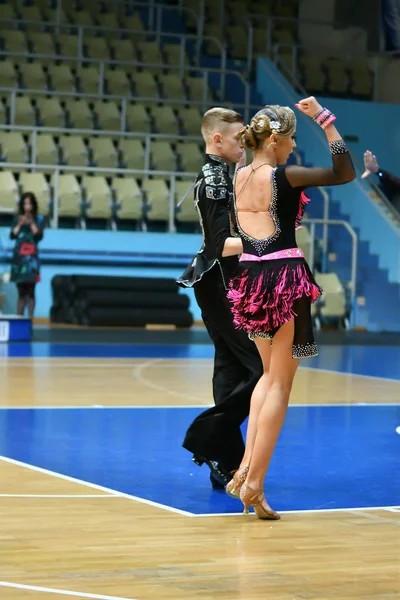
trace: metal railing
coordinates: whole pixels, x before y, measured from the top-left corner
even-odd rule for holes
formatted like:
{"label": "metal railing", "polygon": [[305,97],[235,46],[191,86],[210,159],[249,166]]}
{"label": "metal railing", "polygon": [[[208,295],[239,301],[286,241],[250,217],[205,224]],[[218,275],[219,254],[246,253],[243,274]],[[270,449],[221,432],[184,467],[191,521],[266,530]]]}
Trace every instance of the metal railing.
{"label": "metal railing", "polygon": [[161,171],[145,169],[127,169],[108,167],[77,167],[65,165],[25,164],[27,163],[0,162],[0,169],[28,169],[33,168],[36,170],[45,171],[46,175],[50,173],[54,174],[54,180],[52,186],[52,194],[49,186],[49,201],[52,200],[53,211],[52,218],[52,227],[58,228],[59,212],[59,179],[61,172],[82,175],[89,174],[110,176],[122,175],[127,176],[131,175],[142,179],[149,176],[161,178],[165,180],[169,180],[169,208],[168,231],[175,232],[175,210],[176,206],[175,197],[175,183],[177,178],[182,179],[188,179],[188,187],[197,175],[197,173],[187,172],[181,172]]}
{"label": "metal railing", "polygon": [[[102,59],[90,57],[84,55],[84,41],[81,33],[77,38],[77,43],[76,56],[68,56],[64,54],[51,53],[25,52],[14,52],[6,50],[0,50],[0,56],[7,58],[13,57],[27,59],[43,59],[47,61],[76,63],[79,66],[90,64],[98,64],[104,73],[104,65],[109,65],[113,67],[131,67],[132,69],[141,68],[150,68],[167,71],[176,71],[183,78],[186,72],[202,72],[206,70],[197,64],[193,66],[186,64],[185,60],[187,56],[186,50],[188,42],[195,40],[203,42],[209,40],[216,43],[219,47],[221,51],[221,56],[220,67],[211,70],[220,73],[220,91],[221,99],[225,97],[226,74],[236,74],[242,81],[246,81],[240,72],[226,69],[226,52],[225,48],[219,41],[214,38],[203,37],[199,38],[195,35],[181,35],[170,33],[164,33],[160,36],[170,39],[178,39],[180,47],[180,56],[179,65],[168,63],[152,63],[136,60]],[[150,34],[139,30],[137,33],[146,37]],[[81,27],[80,32],[87,28]]]}
{"label": "metal railing", "polygon": [[[30,135],[30,161],[26,164],[26,168],[35,168],[37,163],[37,141],[38,135],[45,134],[59,135],[66,134],[87,137],[100,137],[118,139],[135,139],[144,141],[144,169],[150,170],[151,162],[151,145],[152,141],[169,141],[175,143],[192,141],[198,144],[204,144],[203,138],[198,136],[178,135],[149,133],[143,132],[131,132],[107,130],[79,129],[48,127],[20,126],[14,126],[11,131],[16,131]],[[0,132],[11,128],[6,125],[0,125]],[[59,163],[60,168],[63,168],[63,164]],[[75,165],[68,164],[71,168]],[[9,164],[8,162],[2,164]]]}
{"label": "metal railing", "polygon": [[369,185],[373,191],[379,198],[379,199],[387,210],[387,211],[391,213],[397,221],[400,226],[400,213],[397,207],[393,205],[393,204],[385,194],[384,192],[378,184],[374,182],[371,176],[367,180],[368,185]]}
{"label": "metal railing", "polygon": [[[10,125],[15,125],[16,103],[16,97],[25,95],[34,97],[41,96],[45,97],[50,96],[58,98],[62,101],[66,99],[80,99],[116,101],[120,103],[121,117],[121,130],[126,130],[126,108],[129,102],[134,102],[141,104],[161,104],[174,107],[180,105],[184,107],[188,105],[200,107],[204,111],[208,108],[215,105],[215,101],[211,101],[208,97],[208,74],[217,70],[209,69],[203,72],[203,96],[202,100],[188,100],[180,98],[176,99],[157,97],[147,97],[130,95],[126,96],[101,93],[93,94],[82,92],[71,92],[24,88],[12,88],[0,87],[0,94],[9,94],[10,98]],[[250,110],[259,110],[259,106],[254,105],[250,105],[250,89],[249,84],[243,80],[245,88],[245,103],[232,103],[232,108],[243,111],[245,123],[249,121]],[[235,72],[231,72],[239,77],[241,76]]]}
{"label": "metal railing", "polygon": [[[292,79],[298,82],[299,80],[298,57],[300,52],[303,48],[298,44],[287,44],[277,43],[273,45],[272,52],[272,59],[275,64],[280,65],[280,69],[283,70],[282,67],[283,63],[281,57],[281,51],[286,49],[290,51],[291,55],[291,64],[289,69],[285,69],[285,76],[289,75]],[[356,58],[364,60],[369,60],[373,66],[372,71],[372,99],[376,102],[380,102],[379,80],[382,66],[379,59],[384,58],[388,60],[397,56],[399,52],[370,53],[370,52],[363,56],[351,56],[348,58]]]}
{"label": "metal railing", "polygon": [[[314,270],[315,262],[315,243],[316,237],[315,230],[317,225],[322,225],[328,229],[331,226],[340,226],[345,228],[351,237],[352,241],[352,250],[350,270],[350,279],[348,287],[349,291],[351,312],[350,310],[350,324],[352,328],[354,324],[355,313],[354,309],[356,304],[357,282],[358,245],[358,237],[356,232],[346,220],[332,219],[304,218],[301,223],[310,225],[310,248],[309,265],[311,270]],[[326,248],[325,253],[328,252]]]}
{"label": "metal railing", "polygon": [[[172,104],[180,103],[198,105],[204,107],[215,103],[211,103],[208,98],[210,74],[215,74],[219,75],[220,82],[219,91],[221,101],[224,101],[226,76],[230,75],[236,77],[243,87],[244,97],[244,103],[235,105],[245,108],[245,119],[248,120],[248,113],[250,106],[250,85],[240,72],[226,69],[208,68],[202,68],[189,66],[181,67],[177,65],[162,64],[156,63],[145,63],[140,62],[134,64],[144,69],[163,69],[174,72],[178,71],[182,79],[186,74],[200,73],[202,76],[203,86],[202,91],[204,97],[200,100],[183,100],[180,98],[175,99],[158,97],[150,99],[154,101]],[[125,98],[139,101],[150,100],[131,95],[125,96],[120,96],[109,94],[105,94],[106,66],[132,66],[131,61],[121,61],[93,59],[86,58],[81,62],[88,65],[93,64],[99,66],[99,77],[98,82],[99,90],[97,94],[85,94],[92,97],[101,96],[109,99]],[[60,55],[53,55],[30,53],[9,53],[4,51],[0,51],[0,56],[40,59],[44,59],[57,60],[61,59]],[[75,92],[59,92],[51,90],[35,90],[24,88],[0,88],[4,91],[17,91],[21,93],[29,91],[36,94],[66,95],[73,96],[84,95],[83,93]],[[77,57],[70,57],[62,56],[62,62],[76,63],[77,67],[82,65]]]}
{"label": "metal railing", "polygon": [[[121,39],[133,41],[137,41],[137,38],[143,38],[143,41],[155,40],[159,46],[162,41],[171,40],[177,40],[181,47],[181,60],[185,60],[188,43],[192,41],[201,46],[205,41],[209,41],[215,44],[220,50],[220,69],[226,69],[226,48],[217,38],[197,33],[195,34],[190,34],[166,32],[161,31],[161,21],[158,25],[158,29],[154,30],[140,30],[117,28],[102,26],[90,26],[66,24],[53,24],[46,21],[36,21],[20,19],[8,19],[0,18],[0,24],[12,26],[18,25],[23,27],[22,31],[25,33],[34,33],[34,31],[23,29],[29,26],[34,26],[38,28],[37,33],[54,29],[54,34],[59,35],[64,29],[67,34],[74,34],[76,38],[76,57],[82,62],[86,60],[84,53],[84,47],[87,39],[99,39],[96,34],[115,34],[115,40]],[[62,60],[64,55],[58,55],[58,60]],[[21,30],[15,28],[16,32]],[[199,62],[196,57],[197,66]]]}
{"label": "metal railing", "polygon": [[[175,6],[167,4],[159,4],[151,0],[144,1],[128,0],[113,0],[108,2],[103,0],[103,4],[108,4],[114,7],[122,8],[121,13],[126,6],[128,14],[120,14],[118,18],[123,18],[131,13],[132,9],[142,8],[148,13],[147,28],[152,31],[156,26],[156,33],[161,33],[161,29],[163,18],[165,12],[176,12],[189,14],[194,17],[197,24],[197,31],[201,34],[201,24],[197,22],[197,16],[195,11],[190,8],[183,5],[179,6]],[[26,24],[40,24],[41,27],[48,29],[54,27],[59,31],[62,28],[72,31],[78,30],[81,26],[67,21],[63,21],[62,18],[64,9],[62,0],[58,0],[56,4],[54,21],[47,20],[43,21],[35,21],[15,18],[13,19],[0,19],[2,21],[11,21]],[[103,31],[105,28],[102,24],[90,26],[82,26],[86,29],[91,29],[97,31]],[[68,0],[66,3],[66,13],[70,8],[72,3]],[[124,33],[129,32],[126,28],[120,27],[119,30]],[[107,14],[115,15],[115,11],[107,11]]]}

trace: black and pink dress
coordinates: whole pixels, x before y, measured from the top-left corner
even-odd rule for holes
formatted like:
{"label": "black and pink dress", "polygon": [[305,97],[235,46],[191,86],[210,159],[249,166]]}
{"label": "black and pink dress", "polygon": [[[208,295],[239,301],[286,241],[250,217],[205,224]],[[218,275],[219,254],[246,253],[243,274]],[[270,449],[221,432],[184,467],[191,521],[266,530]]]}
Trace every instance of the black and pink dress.
{"label": "black and pink dress", "polygon": [[228,295],[236,327],[247,332],[250,338],[263,337],[272,339],[277,330],[285,323],[294,318],[295,328],[293,347],[293,358],[300,359],[316,356],[318,352],[314,338],[311,315],[311,303],[315,302],[322,290],[316,283],[301,249],[297,247],[295,232],[300,223],[308,198],[304,195],[304,187],[292,187],[286,177],[286,166],[279,166],[271,171],[272,194],[269,211],[275,226],[273,234],[263,240],[256,239],[244,232],[239,223],[236,202],[234,206],[237,228],[243,244],[243,253],[240,258],[238,272],[231,280]]}

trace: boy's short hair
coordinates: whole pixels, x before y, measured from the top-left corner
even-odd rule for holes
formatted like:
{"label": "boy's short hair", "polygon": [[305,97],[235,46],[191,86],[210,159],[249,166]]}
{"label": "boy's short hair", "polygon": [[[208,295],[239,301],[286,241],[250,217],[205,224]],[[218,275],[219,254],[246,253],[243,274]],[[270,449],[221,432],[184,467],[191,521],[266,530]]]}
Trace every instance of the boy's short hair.
{"label": "boy's short hair", "polygon": [[206,142],[209,140],[214,133],[222,132],[226,126],[235,123],[243,123],[243,116],[237,112],[233,110],[220,107],[214,107],[206,112],[202,118],[201,129],[202,136]]}

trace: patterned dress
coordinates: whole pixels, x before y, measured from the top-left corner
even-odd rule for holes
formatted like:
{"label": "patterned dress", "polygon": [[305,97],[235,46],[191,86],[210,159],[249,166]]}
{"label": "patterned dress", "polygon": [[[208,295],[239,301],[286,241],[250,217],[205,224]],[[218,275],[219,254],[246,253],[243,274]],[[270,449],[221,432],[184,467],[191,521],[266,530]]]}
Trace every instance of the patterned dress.
{"label": "patterned dress", "polygon": [[34,235],[29,225],[23,224],[17,236],[14,235],[13,230],[18,223],[18,216],[15,216],[11,229],[10,238],[16,240],[13,252],[11,271],[11,280],[17,284],[24,283],[37,283],[40,279],[40,264],[38,254],[38,244],[43,237],[43,232],[44,218],[39,215],[36,219],[36,224],[39,229],[38,233]]}

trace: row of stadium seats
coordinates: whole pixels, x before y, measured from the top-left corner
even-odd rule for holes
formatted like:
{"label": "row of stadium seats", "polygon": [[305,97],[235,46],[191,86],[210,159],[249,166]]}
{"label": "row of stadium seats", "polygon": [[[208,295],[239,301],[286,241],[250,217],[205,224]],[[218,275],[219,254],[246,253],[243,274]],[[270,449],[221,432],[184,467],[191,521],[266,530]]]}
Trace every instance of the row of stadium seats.
{"label": "row of stadium seats", "polygon": [[[21,63],[14,64],[11,60],[0,61],[0,85],[5,88],[43,90],[73,93],[99,94],[100,70],[98,66],[90,66],[74,68],[67,64],[42,66],[41,62]],[[188,76],[182,79],[178,74],[160,74],[156,77],[149,71],[136,71],[127,69],[107,67],[104,73],[104,93],[118,96],[136,96],[150,98],[164,98],[180,100],[197,101],[202,100],[204,95],[204,84],[206,87],[206,98],[211,100],[211,91],[202,77]]]}
{"label": "row of stadium seats", "polygon": [[[94,137],[96,136],[85,137],[78,135],[60,135],[56,137],[49,134],[38,134],[36,138],[36,164],[47,165],[65,165],[78,167],[123,168],[141,170],[145,170],[145,148],[141,140],[130,138]],[[172,146],[170,142],[163,140],[150,140],[150,161],[149,168],[161,171],[173,171],[198,172],[203,159],[202,151],[196,142],[179,142]],[[1,161],[12,163],[30,163],[33,155],[32,140],[27,144],[22,134],[18,132],[6,132],[0,130]]]}
{"label": "row of stadium seats", "polygon": [[[221,26],[221,24],[229,26],[241,25],[248,15],[259,15],[279,17],[285,19],[291,19],[296,18],[298,11],[298,0],[273,1],[269,0],[264,0],[261,2],[258,0],[229,0],[229,10],[223,11],[223,23],[221,23],[221,10],[218,10],[218,1],[212,0],[206,0],[205,4],[206,10],[205,18],[208,23]],[[185,23],[188,29],[192,30],[196,28],[196,20],[193,11],[196,15],[199,7],[197,0],[183,0],[184,6],[193,10],[192,14],[185,12]]]}
{"label": "row of stadium seats", "polygon": [[[221,42],[227,47],[229,54],[232,58],[246,60],[248,55],[248,44],[249,32],[246,20],[239,25],[227,27],[222,33],[219,25],[207,24],[205,28],[205,36],[216,38],[218,34]],[[267,23],[261,20],[254,29],[253,34],[253,51],[254,57],[266,54],[268,44]],[[271,35],[271,44],[279,44],[292,45],[297,43],[296,33],[291,29],[273,29]],[[207,53],[213,56],[219,56],[220,52],[217,45],[211,40],[205,43]]]}
{"label": "row of stadium seats", "polygon": [[[115,177],[108,179],[102,176],[94,176],[86,175],[80,178],[72,174],[60,174],[58,185],[58,218],[68,217],[80,221],[88,219],[102,219],[110,222],[115,220],[156,221],[168,222],[170,195],[169,181],[161,178],[139,180],[133,177]],[[30,191],[36,195],[40,214],[46,215],[51,214],[54,195],[55,175],[48,177],[41,173],[20,172],[18,182],[15,174],[11,171],[1,171],[0,176],[0,186],[2,190],[1,205],[3,212],[12,212],[16,210],[16,203],[21,192]],[[192,199],[188,198],[176,212],[177,222],[198,222],[198,217]],[[190,186],[190,180],[175,181],[175,204],[179,201]]]}
{"label": "row of stadium seats", "polygon": [[[150,67],[143,71],[137,71],[134,63],[139,61],[157,64],[180,64],[180,44],[167,44],[161,49],[156,42],[142,42],[134,46],[129,39],[115,40],[109,47],[105,38],[88,38],[84,44],[85,55],[98,60],[126,60],[129,56],[133,64],[110,66],[105,69],[103,92],[108,94],[199,100],[204,98],[204,83],[202,77],[187,77],[183,80],[176,72],[164,73],[161,67]],[[30,63],[21,57],[16,57],[15,64],[9,59],[0,61],[0,76],[3,87],[42,89],[97,94],[99,90],[100,69],[98,65],[74,68],[73,64],[58,64],[43,58]],[[298,63],[300,78],[304,86],[312,92],[339,95],[350,93],[359,97],[370,98],[374,78],[365,60],[355,59],[332,58],[320,56],[300,56]],[[54,40],[50,34],[44,33],[31,34],[29,42],[22,31],[0,31],[3,42],[3,48],[9,52],[25,52],[29,51],[45,54],[57,53],[68,56],[77,55],[77,35],[64,35],[59,37],[58,45],[54,45]],[[248,29],[244,26],[230,27],[231,36],[228,44],[234,58],[246,58],[248,49]],[[288,69],[292,68],[292,53],[290,46],[297,43],[293,32],[286,30],[277,30],[272,33],[272,42],[286,45],[279,54]],[[265,27],[254,31],[254,55],[267,55],[267,35]],[[206,34],[222,38],[218,26],[212,25],[206,27]],[[207,42],[206,49],[209,54],[220,53],[214,42]],[[206,96],[209,101],[212,97],[210,89],[206,84]],[[189,64],[185,54],[185,65]]]}
{"label": "row of stadium seats", "polygon": [[[129,68],[133,69],[133,63],[153,63],[157,66],[149,67],[154,73],[162,70],[158,65],[179,65],[181,60],[181,48],[179,43],[165,43],[161,48],[156,41],[150,41],[145,39],[139,40],[132,37],[108,41],[106,37],[90,37],[85,35],[83,42],[83,57],[104,61],[113,60],[132,63]],[[62,34],[55,35],[43,32],[27,32],[9,29],[11,30],[0,30],[1,51],[8,53],[26,53],[45,55],[57,55],[57,58],[41,58],[43,63],[52,63],[63,60],[63,57],[78,57],[79,47],[79,37],[75,34]],[[184,53],[184,61],[186,65],[190,64],[188,55]],[[26,61],[30,57],[19,57],[20,62]]]}
{"label": "row of stadium seats", "polygon": [[[206,2],[208,9],[205,30],[206,35],[219,38],[227,46],[229,54],[234,58],[245,60],[248,55],[248,26],[246,16],[255,13],[273,17],[270,33],[272,46],[278,44],[283,46],[278,54],[288,70],[292,72],[293,62],[293,54],[291,46],[299,44],[298,35],[298,22],[291,20],[280,22],[279,18],[293,19],[297,16],[298,1],[277,3],[270,2],[254,3],[252,1],[238,0],[230,2],[229,8],[228,23],[221,35],[220,15],[213,2]],[[366,59],[349,59],[325,54],[321,51],[318,56],[307,56],[300,52],[298,60],[295,65],[295,71],[302,84],[309,92],[339,96],[350,94],[360,98],[370,98],[373,91],[373,74],[369,67]],[[252,18],[253,32],[253,57],[261,55],[273,57],[273,49],[269,46],[267,22],[264,18]],[[218,49],[213,43],[207,43],[206,50],[209,55],[218,55]],[[189,16],[186,23],[190,29],[194,31],[194,23]],[[195,0],[185,0],[185,6],[195,7]]]}
{"label": "row of stadium seats", "polygon": [[38,97],[33,103],[28,95],[15,97],[14,119],[11,118],[11,105],[0,102],[0,121],[5,125],[11,124],[23,127],[41,126],[46,127],[85,129],[89,130],[98,129],[113,131],[129,130],[135,132],[148,132],[172,135],[183,134],[199,137],[201,121],[201,114],[199,109],[195,107],[188,108],[184,107],[176,110],[169,106],[159,106],[155,105],[148,109],[145,104],[127,103],[125,114],[125,128],[122,124],[121,104],[116,101],[105,101],[99,100],[92,102],[84,99],[60,101],[57,97],[53,98]]}
{"label": "row of stadium seats", "polygon": [[342,96],[350,93],[355,96],[369,98],[373,90],[373,75],[369,68],[366,60],[358,59],[326,58],[315,56],[302,56],[299,61],[300,72],[303,84],[308,91],[316,93],[322,93],[326,92],[333,95]]}
{"label": "row of stadium seats", "polygon": [[[85,8],[76,8],[73,2],[64,2],[60,14],[60,23],[78,26],[112,28],[130,30],[144,30],[143,23],[138,11],[125,12],[123,3],[108,3],[84,1]],[[45,22],[54,23],[57,19],[56,3],[45,0],[37,0],[32,4],[26,4],[17,1],[0,3],[1,10],[0,19],[14,19],[38,22],[43,22],[42,28],[46,26]],[[22,25],[29,31],[37,31],[38,25],[30,22]]]}
{"label": "row of stadium seats", "polygon": [[[371,98],[373,83],[373,75],[365,59],[347,59],[340,57],[324,57],[323,52],[318,56],[307,56],[300,53],[300,57],[297,61],[295,67],[298,73],[300,81],[307,90],[314,93],[326,93],[332,95],[342,96],[349,93],[355,96],[363,98]],[[227,37],[223,40],[227,45],[233,58],[247,59],[248,54],[248,31],[246,25],[227,28]],[[297,37],[292,30],[272,30],[271,41],[273,45],[278,44],[285,46],[279,52],[280,58],[288,70],[292,71],[293,61],[292,45],[298,45]],[[274,54],[273,49],[267,49],[267,32],[266,27],[254,29],[254,37],[253,50],[254,56],[268,56],[273,59]],[[218,31],[218,25],[211,25],[205,28],[208,35],[215,36]],[[208,54],[214,54],[212,43],[206,46]]]}

